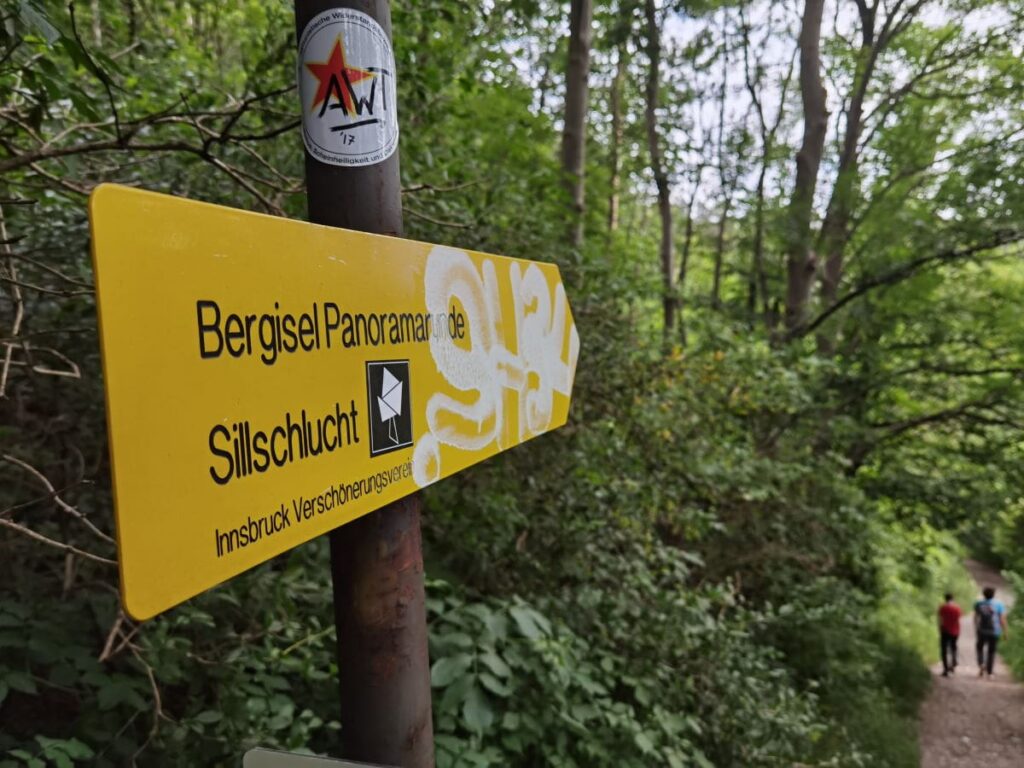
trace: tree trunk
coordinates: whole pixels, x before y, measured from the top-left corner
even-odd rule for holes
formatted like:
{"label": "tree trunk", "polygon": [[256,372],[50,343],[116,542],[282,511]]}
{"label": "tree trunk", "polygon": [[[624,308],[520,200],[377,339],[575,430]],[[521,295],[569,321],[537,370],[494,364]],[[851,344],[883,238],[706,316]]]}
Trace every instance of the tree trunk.
{"label": "tree trunk", "polygon": [[621,174],[621,160],[620,155],[623,136],[623,110],[622,95],[628,61],[628,56],[625,43],[618,45],[616,69],[611,85],[610,97],[611,123],[610,172],[608,222],[608,231],[613,232],[618,229],[619,221]]}
{"label": "tree trunk", "polygon": [[763,318],[768,324],[768,307],[767,278],[764,267],[764,221],[765,187],[767,162],[763,160],[759,174],[756,189],[754,234],[751,272],[748,282],[748,297],[747,306],[752,326],[757,312],[757,299],[760,292],[763,309]]}
{"label": "tree trunk", "polygon": [[732,193],[733,181],[729,179],[725,141],[726,104],[729,80],[729,54],[727,30],[727,15],[723,12],[722,33],[723,40],[722,65],[722,74],[717,132],[717,145],[719,185],[722,198],[722,213],[717,227],[712,284],[710,302],[711,309],[717,311],[721,306],[721,280],[723,265],[725,241],[725,232],[732,201]]}
{"label": "tree trunk", "polygon": [[820,72],[820,40],[824,0],[806,0],[799,39],[800,55],[800,82],[804,119],[804,130],[801,146],[796,157],[796,180],[790,205],[787,253],[787,290],[785,316],[787,328],[792,331],[800,327],[805,320],[807,305],[816,267],[816,257],[811,247],[811,222],[816,184],[824,147],[828,118],[826,95]]}
{"label": "tree trunk", "polygon": [[723,266],[725,243],[725,234],[727,226],[729,213],[732,203],[731,191],[723,202],[722,214],[717,227],[712,288],[711,293],[711,309],[716,310],[721,309],[721,281]]}
{"label": "tree trunk", "polygon": [[102,29],[102,18],[100,4],[99,0],[91,0],[90,5],[91,26],[92,32],[93,44],[99,49],[102,45],[103,40]]}
{"label": "tree trunk", "polygon": [[758,298],[760,294],[762,320],[769,332],[774,332],[777,319],[772,311],[765,265],[765,231],[766,181],[777,134],[784,120],[788,92],[794,68],[795,54],[791,59],[782,83],[778,109],[773,122],[769,124],[760,92],[763,63],[762,58],[755,58],[752,67],[750,29],[744,8],[741,4],[740,13],[745,82],[758,122],[761,141],[760,166],[756,185],[754,217],[754,231],[748,288],[747,307],[752,328],[758,313]]}
{"label": "tree trunk", "polygon": [[821,229],[819,248],[826,256],[821,278],[821,291],[824,304],[828,307],[835,301],[843,271],[844,254],[858,187],[859,142],[862,132],[865,96],[873,74],[877,57],[886,41],[884,36],[875,42],[875,7],[859,3],[862,43],[860,49],[850,102],[846,112],[846,122],[836,181]]}
{"label": "tree trunk", "polygon": [[672,214],[668,179],[663,165],[657,119],[657,111],[659,99],[659,76],[661,49],[660,32],[653,0],[645,0],[646,33],[649,67],[645,91],[646,95],[645,118],[651,167],[656,182],[661,229],[660,258],[663,283],[663,332],[666,343],[669,343],[676,323],[676,310],[677,304],[674,292],[672,225]]}
{"label": "tree trunk", "polygon": [[132,46],[138,43],[138,28],[135,4],[135,0],[124,0],[125,11],[128,18],[129,39]]}
{"label": "tree trunk", "polygon": [[685,318],[685,290],[689,261],[694,233],[693,218],[693,211],[700,188],[701,180],[705,166],[703,162],[697,167],[696,171],[693,189],[687,201],[686,214],[686,222],[684,234],[676,294],[678,298],[678,321],[681,345],[685,347],[687,342],[687,336]]}
{"label": "tree trunk", "polygon": [[566,74],[565,118],[562,139],[562,162],[567,186],[572,205],[569,232],[570,245],[576,250],[582,245],[585,207],[585,168],[586,122],[588,107],[588,89],[593,9],[592,0],[571,0],[568,60]]}

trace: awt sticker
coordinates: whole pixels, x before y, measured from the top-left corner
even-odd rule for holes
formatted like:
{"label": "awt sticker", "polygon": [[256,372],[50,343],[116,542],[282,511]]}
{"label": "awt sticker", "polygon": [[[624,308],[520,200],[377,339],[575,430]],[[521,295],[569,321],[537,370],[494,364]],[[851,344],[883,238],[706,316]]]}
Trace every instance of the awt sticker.
{"label": "awt sticker", "polygon": [[389,40],[380,25],[367,14],[349,9],[335,8],[315,16],[306,26],[300,39],[298,81],[303,113],[303,139],[308,152],[320,162],[343,166],[363,166],[382,162],[392,155],[398,145],[398,131],[394,56]]}

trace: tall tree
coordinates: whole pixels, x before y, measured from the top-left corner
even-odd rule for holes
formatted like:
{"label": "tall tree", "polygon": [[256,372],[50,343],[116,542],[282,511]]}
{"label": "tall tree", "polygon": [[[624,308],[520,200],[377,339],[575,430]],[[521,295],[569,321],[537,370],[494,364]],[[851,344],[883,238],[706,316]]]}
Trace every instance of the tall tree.
{"label": "tall tree", "polygon": [[707,166],[704,153],[709,142],[706,138],[704,144],[698,148],[698,156],[702,158],[691,172],[692,178],[692,186],[685,203],[686,220],[683,238],[676,291],[678,298],[678,306],[680,338],[681,344],[685,347],[687,343],[687,332],[685,319],[686,299],[685,291],[690,257],[694,238],[694,209],[701,187],[702,176]]}
{"label": "tall tree", "polygon": [[[758,311],[758,294],[760,298],[762,319],[769,330],[773,329],[777,321],[772,312],[765,261],[765,230],[766,182],[776,145],[776,138],[786,114],[786,101],[794,67],[795,53],[791,59],[782,80],[777,111],[773,120],[769,120],[763,96],[765,85],[762,81],[765,64],[760,54],[751,56],[755,43],[752,39],[752,28],[746,14],[746,6],[741,4],[740,11],[742,52],[744,61],[745,84],[757,122],[757,127],[760,140],[760,158],[755,190],[754,215],[751,262],[748,283],[747,309],[752,322]],[[773,31],[769,25],[767,42]]]}
{"label": "tall tree", "polygon": [[721,211],[716,230],[713,269],[713,278],[709,304],[714,311],[721,308],[721,287],[726,241],[726,232],[738,174],[734,173],[730,167],[732,165],[727,144],[726,126],[727,118],[726,110],[729,87],[729,60],[728,15],[723,11],[722,27],[721,76],[719,91],[719,103],[717,129],[717,159],[718,183],[721,200]]}
{"label": "tall tree", "polygon": [[[837,174],[818,239],[819,249],[824,259],[821,271],[821,292],[823,307],[831,306],[836,300],[844,269],[844,257],[859,192],[859,171],[860,157],[864,147],[861,141],[866,121],[865,106],[880,57],[890,45],[894,37],[904,31],[917,15],[924,4],[923,0],[906,5],[902,2],[896,2],[878,26],[879,0],[870,5],[864,0],[855,0],[860,30],[860,45],[856,55],[854,74],[849,94],[845,97],[843,112],[845,119],[837,166]],[[899,92],[886,93],[884,102],[890,110],[907,94]],[[832,339],[826,334],[819,334],[819,346],[826,351],[832,347]]]}
{"label": "tall tree", "polygon": [[628,52],[626,41],[622,40],[618,44],[616,50],[616,67],[610,90],[611,132],[611,142],[609,162],[610,170],[608,212],[608,231],[613,232],[619,227],[621,183],[621,148],[623,137],[623,92],[628,64]]}
{"label": "tall tree", "polygon": [[659,252],[662,276],[664,337],[667,343],[673,333],[676,323],[677,302],[674,289],[672,208],[670,198],[670,187],[661,150],[657,113],[659,102],[661,46],[661,31],[654,0],[645,0],[646,46],[649,63],[645,91],[645,120],[651,167],[657,188],[658,206],[661,225],[661,236]]}
{"label": "tall tree", "polygon": [[820,42],[824,0],[805,0],[804,9],[799,39],[800,83],[803,111],[803,135],[801,145],[796,157],[796,178],[790,205],[787,239],[787,289],[785,315],[787,328],[792,331],[803,324],[816,267],[816,255],[812,249],[811,223],[817,179],[823,153],[828,121],[825,89],[822,82]]}
{"label": "tall tree", "polygon": [[562,137],[562,163],[572,207],[569,237],[570,244],[574,249],[582,246],[584,231],[586,126],[589,96],[589,78],[593,7],[592,0],[571,0],[568,57],[566,73],[566,86],[564,127]]}

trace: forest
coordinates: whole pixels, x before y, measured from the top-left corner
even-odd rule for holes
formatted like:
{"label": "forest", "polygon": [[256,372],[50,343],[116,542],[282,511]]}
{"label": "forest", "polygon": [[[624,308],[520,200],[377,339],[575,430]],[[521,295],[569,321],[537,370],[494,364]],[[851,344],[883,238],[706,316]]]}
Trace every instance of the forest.
{"label": "forest", "polygon": [[[945,590],[969,603],[976,591],[962,563],[968,556],[1024,574],[1024,7],[1011,0],[392,0],[405,237],[558,264],[581,339],[569,424],[425,490],[422,524],[437,766],[737,766],[918,766],[918,713],[938,651],[933,614]],[[253,745],[338,755],[340,729],[328,543],[321,536],[144,623],[121,610],[87,203],[93,188],[108,181],[296,220],[307,218],[293,4],[276,0],[0,0],[0,766],[235,765]],[[1024,645],[1012,635],[1006,657],[1024,674]]]}

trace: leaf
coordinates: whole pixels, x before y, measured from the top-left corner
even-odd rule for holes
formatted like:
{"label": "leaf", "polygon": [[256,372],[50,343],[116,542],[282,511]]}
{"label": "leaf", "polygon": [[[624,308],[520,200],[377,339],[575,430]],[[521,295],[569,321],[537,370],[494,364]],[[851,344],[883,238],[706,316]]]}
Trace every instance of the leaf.
{"label": "leaf", "polygon": [[470,675],[462,675],[452,684],[445,689],[438,705],[438,710],[444,712],[450,712],[454,715],[458,711],[474,684],[474,678]]}
{"label": "leaf", "polygon": [[440,659],[431,667],[431,686],[439,688],[446,687],[463,674],[472,664],[472,657],[467,654],[459,654],[455,656]]}
{"label": "leaf", "polygon": [[285,677],[278,675],[265,676],[262,680],[266,688],[281,691],[285,691],[290,690],[291,685]]}
{"label": "leaf", "polygon": [[501,697],[509,697],[512,693],[512,689],[507,685],[489,673],[484,672],[479,678],[482,685],[488,690]]}
{"label": "leaf", "polygon": [[589,720],[598,716],[599,712],[597,708],[590,704],[577,704],[572,707],[570,711],[573,718],[581,723],[585,723]]}
{"label": "leaf", "polygon": [[291,710],[286,710],[277,714],[276,714],[267,721],[267,727],[273,731],[286,729],[293,723],[293,714]]}
{"label": "leaf", "polygon": [[501,613],[490,612],[487,616],[482,618],[487,629],[493,640],[502,640],[507,637],[508,625],[507,618]]}
{"label": "leaf", "polygon": [[440,639],[445,642],[464,649],[471,649],[474,644],[473,640],[468,634],[460,632],[457,632],[442,636]]}
{"label": "leaf", "polygon": [[59,768],[73,768],[73,758],[90,758],[94,756],[93,751],[85,744],[75,739],[68,740],[51,738],[37,734],[35,738],[42,748],[42,755]]}
{"label": "leaf", "polygon": [[5,673],[5,681],[10,689],[33,695],[37,694],[38,690],[35,682],[30,675],[21,671],[10,671]]}
{"label": "leaf", "polygon": [[435,614],[440,615],[444,613],[445,604],[443,599],[436,598],[430,598],[428,597],[425,602],[426,609],[429,614]]}
{"label": "leaf", "polygon": [[544,617],[531,609],[521,606],[512,606],[509,611],[515,621],[517,626],[522,634],[529,639],[534,640],[539,639],[550,631],[550,625]]}
{"label": "leaf", "polygon": [[24,761],[29,768],[47,768],[45,762],[34,756],[25,750],[20,749],[10,750],[9,754],[19,758]]}
{"label": "leaf", "polygon": [[634,741],[639,748],[643,753],[648,754],[654,751],[655,747],[654,743],[646,733],[641,731],[634,736]]}
{"label": "leaf", "polygon": [[479,733],[486,731],[494,723],[494,712],[486,695],[478,686],[473,686],[470,690],[463,705],[463,718],[468,727]]}
{"label": "leaf", "polygon": [[63,741],[63,750],[71,757],[77,759],[85,759],[94,757],[95,754],[91,747],[75,738]]}
{"label": "leaf", "polygon": [[146,702],[134,688],[127,681],[115,679],[115,680],[99,688],[97,700],[101,710],[110,710],[121,704],[127,704],[140,712],[147,708]]}
{"label": "leaf", "polygon": [[23,22],[36,31],[48,44],[52,44],[60,36],[60,32],[49,20],[47,15],[34,0],[22,0],[19,9],[19,14]]}
{"label": "leaf", "polygon": [[500,677],[507,677],[511,676],[511,669],[495,652],[488,652],[479,656],[479,660],[494,674]]}

